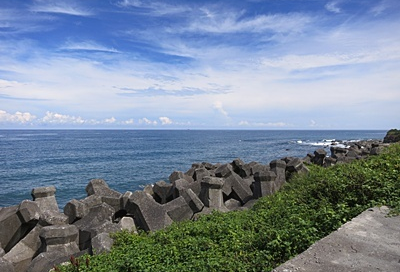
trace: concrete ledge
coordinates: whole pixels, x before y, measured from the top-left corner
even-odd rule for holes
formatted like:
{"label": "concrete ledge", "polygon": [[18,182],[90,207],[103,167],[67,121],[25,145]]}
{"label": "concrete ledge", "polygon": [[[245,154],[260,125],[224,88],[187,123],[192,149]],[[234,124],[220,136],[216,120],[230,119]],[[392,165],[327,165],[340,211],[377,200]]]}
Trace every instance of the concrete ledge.
{"label": "concrete ledge", "polygon": [[341,272],[345,271],[352,272],[385,271],[400,271],[400,216],[387,217],[390,208],[384,207],[368,209],[340,228],[326,237],[317,242],[304,252],[273,270],[273,272],[315,272],[319,271],[328,272]]}

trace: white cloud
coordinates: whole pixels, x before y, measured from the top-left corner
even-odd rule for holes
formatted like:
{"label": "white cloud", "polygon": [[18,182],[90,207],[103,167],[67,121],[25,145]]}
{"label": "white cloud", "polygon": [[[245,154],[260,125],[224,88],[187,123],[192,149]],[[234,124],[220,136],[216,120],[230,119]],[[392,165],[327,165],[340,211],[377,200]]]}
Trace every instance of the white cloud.
{"label": "white cloud", "polygon": [[141,118],[143,119],[139,119],[139,124],[152,125],[157,125],[158,123],[158,122],[154,120],[155,121],[152,121],[146,118]]}
{"label": "white cloud", "polygon": [[104,120],[104,123],[108,124],[112,124],[116,123],[117,119],[116,121],[116,118],[112,117],[110,118],[108,118]]}
{"label": "white cloud", "polygon": [[182,5],[170,5],[160,1],[149,1],[129,0],[123,0],[116,3],[117,6],[125,8],[131,8],[142,9],[134,11],[140,13],[145,13],[146,15],[157,16],[161,16],[177,14],[187,12],[189,12],[191,9]]}
{"label": "white cloud", "polygon": [[218,16],[210,16],[211,13],[207,13],[207,16],[192,21],[189,27],[180,29],[179,31],[201,32],[218,33],[233,33],[240,32],[257,33],[269,31],[277,33],[283,33],[300,32],[309,24],[314,20],[306,15],[298,13],[264,15],[242,19],[243,15],[241,12],[228,12],[220,11]]}
{"label": "white cloud", "polygon": [[128,125],[133,125],[135,123],[134,120],[135,119],[131,119],[124,121],[121,123]]}
{"label": "white cloud", "polygon": [[7,112],[3,110],[0,110],[0,123],[15,123],[24,124],[29,123],[35,120],[36,118],[36,116],[28,112],[24,112],[24,113],[17,111],[16,113],[12,114]]}
{"label": "white cloud", "polygon": [[86,41],[78,42],[68,41],[59,49],[66,50],[77,50],[96,51],[100,51],[112,53],[119,53],[119,51],[114,48],[109,48],[93,41]]}
{"label": "white cloud", "polygon": [[56,13],[72,15],[79,16],[91,16],[94,14],[90,11],[80,7],[75,3],[68,3],[65,1],[42,0],[40,1],[35,1],[36,3],[32,6],[30,10],[34,12],[52,13]]}
{"label": "white cloud", "polygon": [[220,113],[226,117],[229,117],[228,112],[224,110],[222,103],[223,102],[217,101],[216,100],[213,104],[213,109]]}
{"label": "white cloud", "polygon": [[268,123],[260,122],[253,122],[245,121],[241,121],[237,124],[240,126],[253,127],[262,127],[277,128],[290,127],[294,127],[292,126],[294,125],[283,122],[266,122]]}
{"label": "white cloud", "polygon": [[86,122],[80,117],[78,117],[67,115],[51,112],[47,111],[45,117],[41,118],[40,122],[46,124],[83,124]]}
{"label": "white cloud", "polygon": [[340,13],[341,11],[341,9],[337,6],[338,4],[338,2],[334,1],[332,2],[328,2],[325,6],[326,9],[331,12],[336,13]]}
{"label": "white cloud", "polygon": [[173,124],[173,122],[170,118],[166,117],[160,117],[159,120],[160,120],[162,125],[169,125]]}

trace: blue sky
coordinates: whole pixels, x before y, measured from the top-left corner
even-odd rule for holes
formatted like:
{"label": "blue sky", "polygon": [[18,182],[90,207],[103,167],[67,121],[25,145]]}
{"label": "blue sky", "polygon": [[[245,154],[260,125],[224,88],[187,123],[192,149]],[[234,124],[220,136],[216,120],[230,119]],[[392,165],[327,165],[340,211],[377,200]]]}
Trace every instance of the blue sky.
{"label": "blue sky", "polygon": [[1,0],[0,5],[0,128],[122,128],[243,129],[387,129],[400,127],[400,0],[269,0],[205,1],[83,0]]}

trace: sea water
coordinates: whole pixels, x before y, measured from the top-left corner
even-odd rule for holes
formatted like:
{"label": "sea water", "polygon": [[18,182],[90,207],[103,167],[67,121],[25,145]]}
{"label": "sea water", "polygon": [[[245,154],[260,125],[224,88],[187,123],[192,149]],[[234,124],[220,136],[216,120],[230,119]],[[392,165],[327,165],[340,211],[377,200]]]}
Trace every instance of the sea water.
{"label": "sea water", "polygon": [[104,179],[112,189],[122,192],[140,190],[145,186],[161,180],[167,181],[170,174],[175,170],[185,172],[196,162],[229,163],[238,157],[247,163],[254,161],[267,164],[272,160],[287,156],[302,157],[318,148],[325,148],[329,154],[329,147],[332,142],[351,141],[374,139],[383,139],[387,131],[338,131],[260,130],[0,130],[0,207],[16,205],[25,199],[32,199],[30,193],[33,188],[53,185],[57,188],[56,197],[61,210],[72,198],[79,199],[86,197],[85,187],[90,180],[96,178]]}

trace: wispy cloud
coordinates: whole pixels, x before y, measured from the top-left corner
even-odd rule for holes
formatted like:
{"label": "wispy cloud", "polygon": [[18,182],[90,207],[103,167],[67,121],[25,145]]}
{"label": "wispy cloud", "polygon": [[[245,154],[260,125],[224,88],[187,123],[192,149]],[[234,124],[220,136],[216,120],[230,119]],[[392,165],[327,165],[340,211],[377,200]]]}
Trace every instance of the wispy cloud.
{"label": "wispy cloud", "polygon": [[117,94],[122,96],[126,96],[135,97],[133,96],[142,97],[146,97],[169,96],[176,96],[180,97],[191,96],[211,94],[221,94],[230,92],[226,87],[221,87],[219,86],[215,88],[207,88],[205,89],[189,87],[185,87],[179,90],[167,89],[162,88],[158,87],[150,87],[146,89],[137,89],[129,88],[123,87],[125,88],[120,88],[114,87],[120,90]]}
{"label": "wispy cloud", "polygon": [[333,13],[341,13],[341,11],[342,11],[340,7],[338,7],[338,5],[339,3],[335,1],[331,1],[333,2],[328,2],[325,6],[326,10],[327,10]]}
{"label": "wispy cloud", "polygon": [[269,32],[280,33],[301,32],[307,25],[313,21],[313,18],[304,14],[298,13],[264,15],[260,15],[253,17],[244,17],[241,12],[230,12],[222,11],[216,16],[212,16],[208,15],[203,17],[193,19],[189,26],[181,29],[178,31],[191,32],[220,33],[236,33],[240,32],[255,33]]}
{"label": "wispy cloud", "polygon": [[114,53],[119,53],[119,51],[114,48],[110,48],[93,41],[80,41],[82,42],[67,41],[64,45],[59,48],[62,50],[73,50],[92,51],[96,51]]}
{"label": "wispy cloud", "polygon": [[95,14],[91,11],[87,9],[80,7],[78,3],[69,1],[70,2],[55,0],[57,1],[47,0],[44,1],[42,0],[38,1],[35,1],[34,5],[31,6],[30,10],[34,12],[53,13],[70,15],[79,16],[91,16]]}
{"label": "wispy cloud", "polygon": [[181,4],[174,5],[159,1],[150,1],[128,0],[124,0],[116,3],[117,7],[128,8],[135,8],[135,10],[131,10],[132,12],[141,13],[146,15],[157,16],[173,15],[180,14],[191,11],[191,8],[185,6]]}

